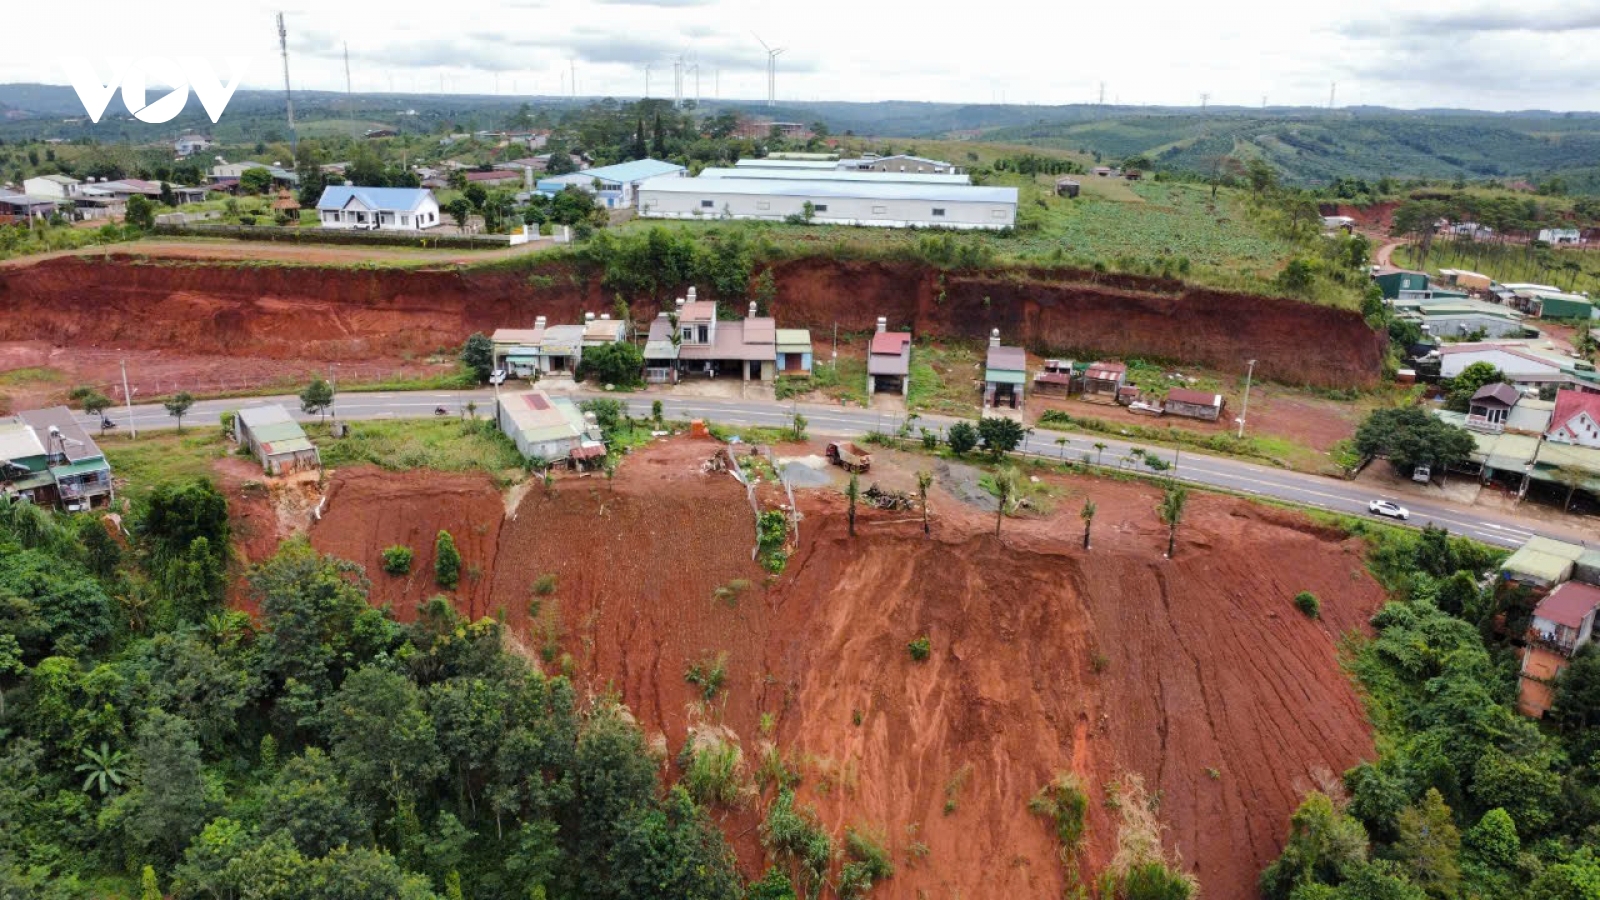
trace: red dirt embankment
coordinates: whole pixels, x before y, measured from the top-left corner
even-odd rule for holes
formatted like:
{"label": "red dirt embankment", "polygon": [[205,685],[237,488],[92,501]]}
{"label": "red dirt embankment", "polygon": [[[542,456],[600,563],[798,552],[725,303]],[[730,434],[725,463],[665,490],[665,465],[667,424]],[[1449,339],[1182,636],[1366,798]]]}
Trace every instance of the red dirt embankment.
{"label": "red dirt embankment", "polygon": [[[427,271],[232,265],[62,258],[0,273],[0,342],[45,340],[57,345],[174,351],[205,355],[375,362],[411,359],[458,345],[470,332],[531,323],[537,314],[559,323],[611,308],[612,297],[593,279],[551,266],[532,278],[522,271]],[[807,258],[775,265],[775,314],[788,325],[867,332],[880,314],[921,334],[983,338],[993,329],[1034,349],[1159,358],[1232,370],[1255,357],[1261,377],[1328,387],[1368,386],[1378,379],[1383,341],[1354,313],[1281,299],[1186,288],[1174,281],[1063,269],[993,274],[945,273],[920,265]],[[650,299],[635,299],[635,317],[653,317],[658,309]]]}
{"label": "red dirt embankment", "polygon": [[[1027,812],[1028,798],[1059,771],[1077,772],[1091,797],[1084,876],[1093,876],[1113,855],[1115,822],[1104,805],[1108,781],[1136,772],[1159,797],[1168,839],[1211,897],[1253,897],[1256,874],[1280,849],[1290,813],[1321,771],[1339,772],[1373,752],[1361,705],[1335,658],[1338,635],[1362,627],[1382,596],[1363,569],[1358,546],[1299,516],[1232,499],[1196,494],[1184,519],[1176,561],[1162,559],[1166,541],[1151,487],[1093,479],[1049,479],[1064,492],[1049,518],[1007,521],[998,541],[992,517],[935,491],[932,540],[907,513],[862,512],[858,538],[848,537],[842,500],[833,492],[802,492],[802,538],[785,574],[769,589],[750,557],[754,525],[742,490],[729,476],[698,471],[712,444],[679,439],[630,456],[610,490],[601,479],[559,481],[554,497],[535,487],[505,523],[489,484],[436,475],[340,474],[329,515],[311,531],[315,545],[367,564],[384,600],[381,546],[403,540],[418,546],[418,572],[431,572],[431,535],[441,526],[460,536],[488,527],[463,553],[490,571],[472,601],[476,615],[504,610],[515,633],[565,666],[591,692],[615,689],[675,758],[694,722],[715,722],[737,735],[752,770],[764,740],[773,739],[803,775],[800,796],[837,836],[848,826],[876,830],[895,859],[898,873],[873,893],[894,900],[939,896],[1059,897],[1065,879],[1049,828]],[[749,875],[765,865],[754,831],[771,793],[751,807],[717,813]],[[725,653],[726,681],[711,704],[684,678],[687,666]],[[1076,513],[1087,491],[1099,505],[1093,551],[1083,552]],[[1302,589],[1322,598],[1322,620],[1307,620],[1289,602]],[[920,634],[931,638],[932,657],[915,664],[905,646]],[[714,592],[741,579],[750,584],[733,600]],[[534,584],[554,574],[554,590],[536,597]],[[542,618],[528,620],[532,599],[538,599]]]}

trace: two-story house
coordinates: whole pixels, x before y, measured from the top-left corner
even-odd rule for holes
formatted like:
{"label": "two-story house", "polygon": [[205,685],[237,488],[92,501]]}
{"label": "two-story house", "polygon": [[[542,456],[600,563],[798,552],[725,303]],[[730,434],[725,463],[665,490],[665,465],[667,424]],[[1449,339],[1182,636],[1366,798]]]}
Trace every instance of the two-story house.
{"label": "two-story house", "polygon": [[24,411],[9,419],[0,419],[0,493],[39,504],[57,505],[72,512],[107,504],[113,493],[110,468],[99,448],[66,406],[40,410]]}

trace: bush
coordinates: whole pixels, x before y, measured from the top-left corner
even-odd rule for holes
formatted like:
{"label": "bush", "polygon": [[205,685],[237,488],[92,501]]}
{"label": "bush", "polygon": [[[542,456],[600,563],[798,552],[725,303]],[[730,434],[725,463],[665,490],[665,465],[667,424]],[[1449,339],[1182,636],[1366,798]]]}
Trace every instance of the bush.
{"label": "bush", "polygon": [[956,422],[948,429],[947,441],[952,451],[958,456],[962,456],[976,447],[978,442],[978,431],[970,422]]}
{"label": "bush", "polygon": [[737,745],[716,741],[711,741],[697,747],[692,744],[684,750],[684,775],[681,783],[695,801],[702,805],[736,806],[741,804],[747,795],[741,754]]}
{"label": "bush", "polygon": [[440,530],[436,540],[435,578],[438,585],[447,589],[453,589],[458,586],[461,567],[461,558],[452,537],[448,531]]}
{"label": "bush", "polygon": [[547,573],[540,576],[533,582],[532,591],[536,596],[549,596],[555,592],[557,585],[557,576],[553,573]]}
{"label": "bush", "polygon": [[388,575],[401,576],[409,574],[414,557],[413,549],[403,545],[394,545],[382,550],[382,568]]}
{"label": "bush", "polygon": [[1074,855],[1082,843],[1085,832],[1088,798],[1076,776],[1068,772],[1063,772],[1045,786],[1029,801],[1028,810],[1033,814],[1052,821],[1063,852],[1070,856]]}
{"label": "bush", "polygon": [[924,662],[931,656],[931,643],[929,637],[925,635],[917,638],[909,642],[907,646],[908,651],[912,659],[917,662]]}
{"label": "bush", "polygon": [[1307,591],[1302,591],[1294,597],[1293,604],[1308,618],[1315,619],[1320,618],[1320,601],[1315,595]]}
{"label": "bush", "polygon": [[611,384],[620,387],[632,387],[642,384],[643,355],[641,350],[633,344],[624,342],[612,342],[585,349],[575,376],[580,380],[594,378],[603,384]]}

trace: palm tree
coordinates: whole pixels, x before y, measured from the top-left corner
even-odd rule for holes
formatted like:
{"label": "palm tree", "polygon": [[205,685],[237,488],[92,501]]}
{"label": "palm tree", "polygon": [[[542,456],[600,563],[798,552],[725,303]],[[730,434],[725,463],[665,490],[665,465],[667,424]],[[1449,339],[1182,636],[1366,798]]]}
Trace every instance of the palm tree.
{"label": "palm tree", "polygon": [[87,774],[81,790],[88,792],[92,786],[103,796],[107,795],[113,788],[122,786],[127,773],[123,763],[125,755],[122,750],[111,751],[107,742],[102,741],[98,749],[84,748],[81,752],[87,761],[75,767],[75,771]]}
{"label": "palm tree", "polygon": [[1107,444],[1103,442],[1097,442],[1092,445],[1097,450],[1096,463],[1097,466],[1101,464],[1104,450],[1108,448]]}
{"label": "palm tree", "polygon": [[1176,530],[1181,519],[1186,505],[1188,494],[1187,487],[1174,483],[1168,483],[1158,508],[1161,521],[1169,527],[1169,541],[1166,557],[1172,559],[1175,553]]}
{"label": "palm tree", "polygon": [[849,535],[853,538],[855,534],[855,526],[857,502],[860,493],[857,474],[852,473],[845,493],[849,501],[848,512],[848,519]]}
{"label": "palm tree", "polygon": [[1055,443],[1060,447],[1060,458],[1064,463],[1065,455],[1065,451],[1069,440],[1065,437],[1059,437],[1055,439]]}
{"label": "palm tree", "polygon": [[1084,523],[1083,548],[1087,552],[1090,548],[1091,525],[1097,511],[1096,505],[1093,500],[1087,498],[1080,513],[1080,518]]}
{"label": "palm tree", "polygon": [[996,470],[994,477],[994,483],[999,499],[999,505],[997,513],[996,536],[1000,537],[1002,520],[1018,491],[1018,478],[1016,470],[1009,467],[1004,467]]}
{"label": "palm tree", "polygon": [[933,482],[933,476],[931,472],[919,470],[916,475],[920,503],[922,510],[923,527],[925,535],[931,535],[928,517],[928,490]]}

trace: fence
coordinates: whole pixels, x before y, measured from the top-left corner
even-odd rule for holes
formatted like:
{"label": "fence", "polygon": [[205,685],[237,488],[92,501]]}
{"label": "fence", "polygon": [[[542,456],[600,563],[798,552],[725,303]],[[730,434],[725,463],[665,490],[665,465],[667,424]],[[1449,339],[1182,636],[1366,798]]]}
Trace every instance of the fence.
{"label": "fence", "polygon": [[[301,391],[317,373],[326,379],[330,373],[298,370],[270,376],[242,374],[210,373],[200,376],[187,376],[180,379],[130,377],[128,384],[135,403],[150,403],[185,391],[197,397],[270,393],[292,394]],[[378,365],[340,364],[336,373],[341,394],[359,391],[365,385],[389,382],[424,382],[433,375],[409,369]],[[93,386],[119,406],[127,404],[122,381],[118,378]]]}
{"label": "fence", "polygon": [[158,223],[153,230],[156,235],[187,237],[220,237],[277,243],[364,246],[390,246],[433,249],[490,249],[524,243],[548,242],[563,243],[562,236],[518,237],[502,234],[471,234],[431,235],[424,232],[379,232],[297,227]]}

